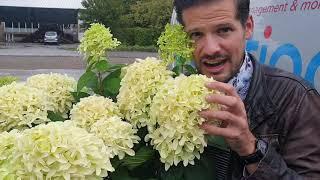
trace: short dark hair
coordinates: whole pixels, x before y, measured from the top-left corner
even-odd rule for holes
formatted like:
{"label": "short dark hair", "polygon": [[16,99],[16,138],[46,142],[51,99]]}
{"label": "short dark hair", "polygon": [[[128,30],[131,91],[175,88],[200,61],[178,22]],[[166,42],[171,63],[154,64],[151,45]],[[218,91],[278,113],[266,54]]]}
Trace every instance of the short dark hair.
{"label": "short dark hair", "polygon": [[[182,13],[185,9],[195,6],[215,1],[219,1],[217,0],[174,0],[174,5],[177,15],[177,19],[179,23],[183,24]],[[240,20],[240,23],[244,26],[249,16],[249,12],[250,0],[234,0],[234,1],[236,4],[236,19]]]}

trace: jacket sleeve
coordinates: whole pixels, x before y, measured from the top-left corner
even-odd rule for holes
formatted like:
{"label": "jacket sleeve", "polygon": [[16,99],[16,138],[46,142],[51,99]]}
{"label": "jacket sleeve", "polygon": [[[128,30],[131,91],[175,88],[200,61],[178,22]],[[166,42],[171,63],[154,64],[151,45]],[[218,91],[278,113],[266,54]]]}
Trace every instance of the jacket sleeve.
{"label": "jacket sleeve", "polygon": [[260,162],[256,171],[248,177],[244,177],[243,179],[253,180],[257,179],[262,180],[296,180],[300,179],[313,180],[320,180],[320,97],[316,90],[313,89],[308,91],[303,95],[291,118],[289,125],[289,130],[281,152],[277,152],[274,147],[269,147],[265,156]]}

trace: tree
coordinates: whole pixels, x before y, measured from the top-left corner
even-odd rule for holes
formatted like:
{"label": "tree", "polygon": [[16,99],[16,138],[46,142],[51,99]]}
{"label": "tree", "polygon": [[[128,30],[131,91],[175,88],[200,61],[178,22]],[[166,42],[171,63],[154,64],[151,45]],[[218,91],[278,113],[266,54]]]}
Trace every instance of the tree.
{"label": "tree", "polygon": [[140,27],[145,27],[152,28],[160,30],[163,30],[165,26],[170,20],[173,8],[173,0],[140,0],[131,6],[131,16],[136,25]]}

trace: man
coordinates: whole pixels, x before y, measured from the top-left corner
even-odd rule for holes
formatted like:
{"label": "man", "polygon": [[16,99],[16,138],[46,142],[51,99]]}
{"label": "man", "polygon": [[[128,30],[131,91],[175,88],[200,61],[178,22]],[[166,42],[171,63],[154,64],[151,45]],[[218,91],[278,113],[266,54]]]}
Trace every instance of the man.
{"label": "man", "polygon": [[[195,42],[194,59],[199,72],[215,79],[220,82],[206,84],[208,88],[222,91],[226,95],[209,95],[206,100],[211,103],[219,103],[223,108],[219,111],[206,110],[199,113],[208,121],[201,126],[208,134],[224,137],[232,152],[227,179],[266,179],[270,180],[283,179],[291,180],[300,179],[320,179],[320,129],[320,97],[317,91],[302,79],[284,71],[259,64],[252,55],[248,54],[245,50],[246,39],[251,37],[254,26],[252,16],[249,15],[249,0],[174,0],[178,20],[184,27],[186,31]],[[211,119],[218,119],[222,121],[222,127],[217,127],[210,125]]]}

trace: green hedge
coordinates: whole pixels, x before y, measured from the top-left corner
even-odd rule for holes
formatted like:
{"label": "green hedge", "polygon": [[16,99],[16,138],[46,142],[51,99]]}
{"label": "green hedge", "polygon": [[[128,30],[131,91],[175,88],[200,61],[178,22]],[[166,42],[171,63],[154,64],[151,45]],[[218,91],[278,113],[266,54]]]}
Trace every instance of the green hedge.
{"label": "green hedge", "polygon": [[160,32],[157,29],[149,28],[133,27],[135,28],[122,28],[115,31],[115,37],[116,37],[123,43],[121,44],[133,46],[135,45],[142,46],[155,46],[158,38],[160,36]]}

